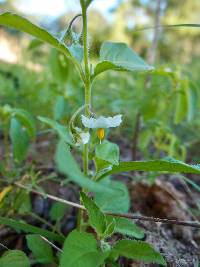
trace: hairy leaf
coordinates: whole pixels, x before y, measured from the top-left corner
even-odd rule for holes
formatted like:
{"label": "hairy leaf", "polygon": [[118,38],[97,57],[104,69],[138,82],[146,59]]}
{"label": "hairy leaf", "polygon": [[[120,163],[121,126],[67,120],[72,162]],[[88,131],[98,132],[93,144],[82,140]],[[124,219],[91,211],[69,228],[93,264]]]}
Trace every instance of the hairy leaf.
{"label": "hairy leaf", "polygon": [[63,249],[63,253],[62,253],[59,267],[82,267],[84,264],[84,267],[97,267],[101,265],[104,261],[104,257],[103,253],[98,250],[97,246],[97,242],[92,234],[78,232],[77,230],[73,230],[68,236],[65,241]]}
{"label": "hairy leaf", "polygon": [[116,256],[121,256],[132,259],[149,263],[157,263],[163,265],[163,266],[167,266],[165,261],[161,254],[159,252],[155,251],[153,247],[149,244],[145,242],[140,241],[128,240],[119,240],[114,246],[112,251],[116,258]]}
{"label": "hairy leaf", "polygon": [[109,194],[105,191],[98,193],[95,194],[95,201],[102,211],[107,212],[115,212],[124,213],[128,212],[130,205],[129,193],[127,188],[122,182],[116,181],[112,181],[109,179],[105,179],[107,180],[102,180],[100,183],[106,187],[117,191],[118,189],[119,194],[114,195]]}
{"label": "hairy leaf", "polygon": [[99,208],[95,203],[95,202],[90,199],[85,193],[81,193],[81,197],[84,205],[87,210],[89,218],[89,219],[91,225],[96,231],[99,236],[102,236],[106,229],[107,225],[106,216],[101,212]]}
{"label": "hairy leaf", "polygon": [[144,237],[144,233],[142,229],[136,225],[133,221],[126,218],[114,217],[110,215],[107,216],[114,218],[115,218],[116,223],[115,232],[118,233],[132,237],[139,238],[137,239],[142,239]]}

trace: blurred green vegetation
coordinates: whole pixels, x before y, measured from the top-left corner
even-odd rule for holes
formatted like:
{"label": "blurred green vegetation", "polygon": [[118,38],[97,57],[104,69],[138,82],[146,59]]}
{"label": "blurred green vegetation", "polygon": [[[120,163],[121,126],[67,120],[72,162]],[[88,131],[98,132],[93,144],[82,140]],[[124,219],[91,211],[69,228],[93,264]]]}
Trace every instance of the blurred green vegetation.
{"label": "blurred green vegetation", "polygon": [[[103,74],[93,83],[93,111],[98,115],[108,115],[118,113],[123,113],[123,127],[112,132],[112,137],[120,140],[127,139],[130,148],[136,145],[137,153],[137,158],[154,158],[162,156],[169,156],[184,160],[200,161],[200,155],[197,148],[200,138],[198,132],[200,131],[199,114],[200,101],[199,90],[200,80],[199,76],[200,58],[200,50],[198,44],[200,37],[200,30],[188,28],[168,29],[163,28],[140,31],[136,30],[148,26],[181,23],[198,23],[198,16],[200,9],[200,4],[198,0],[181,2],[176,0],[160,0],[154,2],[148,1],[120,1],[111,11],[112,19],[105,17],[97,10],[91,10],[89,16],[90,46],[90,54],[95,62],[98,55],[101,43],[107,39],[126,42],[133,47],[136,52],[154,64],[156,70],[149,74],[135,75],[137,74],[111,72]],[[1,30],[8,33],[6,37],[9,43],[9,37],[15,38],[20,49],[20,55],[18,61],[12,64],[4,61],[0,62],[0,106],[9,105],[16,108],[22,108],[28,111],[35,117],[39,115],[52,118],[63,123],[67,124],[73,114],[83,103],[84,94],[80,80],[72,66],[63,56],[56,51],[26,36],[10,30],[1,28]],[[51,30],[63,30],[66,26],[66,22],[75,14],[66,14],[47,26]],[[17,5],[10,1],[1,4],[1,10],[15,10]],[[78,19],[74,25],[74,31],[81,29],[80,22]],[[31,18],[41,24],[41,18],[36,16]],[[133,144],[135,135],[137,135],[137,144]],[[155,53],[155,58],[151,58],[151,53]],[[137,121],[138,117],[140,122],[137,130]],[[158,42],[154,48],[153,42]],[[42,24],[48,24],[44,20]]]}

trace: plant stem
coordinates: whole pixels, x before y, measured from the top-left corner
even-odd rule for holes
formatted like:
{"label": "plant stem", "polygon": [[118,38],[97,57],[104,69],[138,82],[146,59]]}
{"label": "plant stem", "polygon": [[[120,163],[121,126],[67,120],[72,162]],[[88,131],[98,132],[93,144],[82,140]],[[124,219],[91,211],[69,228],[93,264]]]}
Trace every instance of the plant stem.
{"label": "plant stem", "polygon": [[[83,9],[83,36],[84,54],[85,72],[85,115],[88,116],[90,115],[91,96],[90,79],[89,63],[88,56],[88,50],[87,31],[87,15],[86,10],[84,11]],[[87,143],[84,147],[84,152],[83,156],[84,164],[84,174],[87,175],[88,173],[88,145]]]}
{"label": "plant stem", "polygon": [[[82,4],[82,9],[83,27],[83,38],[84,56],[85,75],[85,84],[84,82],[85,90],[85,115],[88,116],[90,115],[91,97],[91,92],[90,75],[89,64],[88,45],[88,32],[87,25],[87,10],[85,6],[83,5]],[[86,144],[85,146],[84,144],[83,159],[83,166],[84,174],[87,175],[88,173],[88,144]]]}
{"label": "plant stem", "polygon": [[[81,1],[82,12],[83,26],[83,39],[84,57],[85,77],[84,81],[85,93],[85,115],[89,117],[90,116],[91,96],[91,88],[90,73],[89,64],[88,45],[88,36],[87,17],[87,9],[84,3],[84,1]],[[85,144],[83,150],[83,157],[82,155],[83,163],[83,170],[85,175],[87,176],[88,174],[88,165],[89,161],[88,158],[89,152],[89,148],[88,144]],[[82,219],[83,215],[83,211],[81,209],[78,214],[78,218],[77,225],[78,229],[81,230]]]}

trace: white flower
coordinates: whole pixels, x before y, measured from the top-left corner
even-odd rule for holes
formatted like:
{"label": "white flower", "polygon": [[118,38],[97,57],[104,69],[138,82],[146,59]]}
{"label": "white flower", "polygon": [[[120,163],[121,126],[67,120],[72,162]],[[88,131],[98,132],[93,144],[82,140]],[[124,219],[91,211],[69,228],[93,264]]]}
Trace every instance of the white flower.
{"label": "white flower", "polygon": [[90,135],[89,132],[83,132],[79,134],[80,138],[81,138],[82,144],[87,144],[88,143],[90,139]]}
{"label": "white flower", "polygon": [[171,73],[172,71],[172,69],[168,67],[167,67],[163,70],[165,70],[165,72]]}
{"label": "white flower", "polygon": [[83,115],[81,115],[82,122],[85,127],[88,128],[107,128],[116,127],[120,125],[122,121],[122,115],[120,114],[113,117],[105,117],[101,116],[98,118],[97,119],[93,118],[89,118]]}

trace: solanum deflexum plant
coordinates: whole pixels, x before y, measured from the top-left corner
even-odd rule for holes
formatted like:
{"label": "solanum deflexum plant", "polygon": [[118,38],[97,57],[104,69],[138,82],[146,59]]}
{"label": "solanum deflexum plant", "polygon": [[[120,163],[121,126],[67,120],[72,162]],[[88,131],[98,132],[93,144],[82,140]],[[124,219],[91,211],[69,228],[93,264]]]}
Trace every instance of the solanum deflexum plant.
{"label": "solanum deflexum plant", "polygon": [[[81,196],[80,200],[87,212],[88,219],[83,215],[83,211],[81,208],[78,217],[77,230],[72,231],[66,238],[64,242],[60,260],[59,267],[68,267],[83,266],[88,267],[111,266],[117,266],[116,262],[120,256],[136,260],[147,262],[153,262],[163,265],[167,265],[162,255],[153,249],[151,245],[143,241],[137,241],[145,237],[143,231],[128,219],[119,217],[119,213],[127,213],[129,209],[129,202],[128,191],[126,187],[123,183],[110,180],[109,176],[116,173],[135,170],[142,171],[159,171],[193,173],[200,174],[200,167],[197,165],[189,165],[176,160],[160,160],[133,162],[120,162],[119,157],[119,149],[117,145],[106,140],[102,141],[104,137],[104,129],[120,126],[122,118],[121,114],[113,117],[107,117],[101,116],[94,119],[91,110],[92,105],[91,101],[92,85],[94,80],[102,73],[109,70],[118,71],[130,71],[134,72],[149,71],[153,70],[153,67],[149,65],[124,43],[104,42],[101,47],[99,61],[95,67],[89,61],[87,18],[87,12],[92,0],[80,0],[81,9],[82,9],[81,15],[75,17],[67,28],[67,34],[62,35],[60,39],[22,17],[8,12],[0,14],[0,25],[8,26],[23,31],[52,46],[66,56],[67,60],[71,60],[79,74],[84,86],[85,93],[84,114],[81,115],[82,128],[74,127],[75,133],[79,135],[83,145],[77,149],[73,131],[68,131],[67,127],[47,118],[38,117],[41,121],[54,129],[58,134],[60,140],[57,147],[55,158],[58,170],[81,187]],[[69,33],[72,29],[72,25],[75,19],[81,16],[83,25],[83,29],[82,33],[78,33],[78,38],[72,38],[69,45],[65,37],[70,36],[77,36]],[[82,151],[82,158],[83,162],[82,171],[71,153],[71,148],[75,148],[78,152]],[[15,265],[13,258],[14,251],[6,253],[0,260],[0,265],[3,261],[3,266],[7,266],[11,262]],[[131,239],[124,239],[115,241],[110,238],[114,233],[119,233],[123,235],[131,237]],[[20,267],[29,266],[24,254],[17,252],[18,257],[20,253]],[[63,236],[48,233],[52,240],[58,241],[62,244]],[[94,129],[97,129],[97,134],[101,142],[93,143],[90,134],[93,135]],[[32,251],[36,261],[40,262],[37,257],[39,253],[34,253],[34,242],[29,242],[29,247]],[[37,244],[37,251],[44,252],[44,244],[40,240]],[[26,227],[27,231],[37,233],[36,228]],[[89,160],[94,161],[96,169],[90,168]],[[93,229],[92,233],[86,232],[89,224]],[[39,238],[29,236],[27,239],[32,241]],[[106,212],[118,214],[118,216],[107,215]],[[48,261],[48,263],[55,261],[53,256]],[[37,234],[42,234],[39,230]],[[45,247],[49,245],[45,242]],[[16,227],[19,229],[21,224]],[[21,230],[25,229],[24,225]]]}

